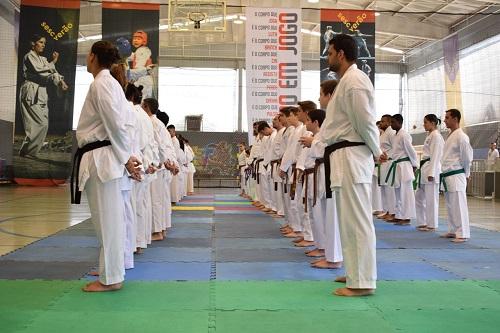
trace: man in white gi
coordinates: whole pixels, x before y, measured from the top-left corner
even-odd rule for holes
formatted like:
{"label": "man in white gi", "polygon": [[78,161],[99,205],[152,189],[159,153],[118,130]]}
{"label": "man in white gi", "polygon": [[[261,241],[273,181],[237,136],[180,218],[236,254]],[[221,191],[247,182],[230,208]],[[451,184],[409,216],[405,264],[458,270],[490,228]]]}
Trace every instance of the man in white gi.
{"label": "man in white gi", "polygon": [[284,145],[283,139],[284,133],[286,129],[281,120],[281,112],[273,118],[273,127],[277,130],[271,149],[271,180],[272,184],[271,189],[271,194],[276,205],[276,213],[271,215],[276,218],[280,218],[284,217],[283,189],[282,180],[279,174],[279,167],[280,161],[284,153]]}
{"label": "man in white gi", "polygon": [[187,139],[185,139],[185,149],[188,167],[187,179],[186,184],[186,189],[187,195],[193,195],[194,193],[194,174],[196,171],[196,169],[193,162],[195,157],[195,156],[194,152]]}
{"label": "man in white gi", "polygon": [[378,215],[376,217],[389,221],[395,219],[395,201],[396,203],[394,187],[390,186],[385,180],[391,165],[392,155],[392,138],[396,133],[391,126],[392,115],[384,114],[380,121],[379,128],[383,131],[380,137],[380,149],[388,156],[389,162],[380,162],[378,180],[381,189],[382,207],[385,212]]}
{"label": "man in white gi", "polygon": [[487,163],[486,161],[487,167],[487,171],[489,172],[493,172],[496,160],[499,158],[499,152],[497,149],[497,145],[495,142],[491,142],[493,143],[490,143],[490,149],[488,150]]}
{"label": "man in white gi", "polygon": [[379,132],[375,124],[374,91],[371,81],[356,65],[358,54],[356,42],[351,36],[341,34],[334,37],[330,42],[328,53],[329,66],[340,78],[334,94],[328,105],[326,117],[322,127],[321,140],[329,146],[325,150],[325,169],[330,169],[330,187],[335,193],[335,199],[338,212],[346,276],[337,278],[338,282],[346,281],[346,287],[335,290],[335,294],[341,296],[361,296],[374,294],[376,286],[376,246],[375,231],[372,219],[371,200],[371,184],[375,158],[386,159],[379,146]]}
{"label": "man in white gi", "polygon": [[180,187],[183,183],[183,178],[182,180],[183,175],[180,171],[182,166],[185,162],[185,153],[181,150],[179,141],[176,135],[175,125],[167,125],[167,129],[170,135],[173,144],[176,157],[176,163],[179,168],[179,172],[176,173],[172,179],[170,188],[171,192],[171,202],[175,204],[183,198],[178,197],[180,192]]}
{"label": "man in white gi", "polygon": [[276,208],[273,202],[271,192],[271,159],[272,147],[273,141],[276,135],[276,130],[272,129],[267,122],[260,122],[258,129],[259,134],[262,135],[262,144],[261,151],[263,159],[259,167],[261,192],[264,199],[263,202],[265,207],[261,209],[263,212],[270,213],[276,213]]}
{"label": "man in white gi", "polygon": [[442,160],[442,172],[440,175],[440,183],[441,188],[444,192],[448,215],[448,232],[440,237],[445,238],[453,238],[452,242],[459,243],[467,241],[470,237],[470,231],[466,192],[466,187],[470,173],[470,169],[473,158],[473,151],[469,142],[469,138],[460,127],[460,123],[461,115],[459,110],[455,109],[451,109],[446,112],[444,123],[451,131],[445,143]]}
{"label": "man in white gi", "polygon": [[416,186],[417,190],[415,195],[416,207],[417,230],[422,231],[435,231],[438,227],[439,199],[439,176],[441,172],[441,162],[444,145],[444,140],[440,132],[439,127],[440,121],[435,114],[427,114],[424,118],[424,128],[428,133],[424,143],[422,156],[420,162],[420,167],[417,173]]}
{"label": "man in white gi", "polygon": [[412,137],[402,128],[403,122],[403,117],[399,114],[392,115],[391,127],[397,132],[392,138],[392,152],[393,160],[385,181],[387,183],[395,189],[396,203],[395,219],[387,220],[401,226],[410,225],[410,220],[415,218],[416,214],[415,209],[415,197],[412,183],[415,178],[415,172],[417,168],[417,156],[412,144]]}
{"label": "man in white gi", "polygon": [[[379,179],[378,179],[380,171],[380,164],[376,163],[372,178],[372,205],[373,215],[377,216],[383,214],[385,214],[385,211],[383,210],[381,194],[381,188],[379,184]],[[379,129],[380,136],[383,132],[380,128],[380,121],[376,121],[376,125]]]}
{"label": "man in white gi", "polygon": [[79,190],[85,190],[90,208],[92,221],[96,230],[97,237],[101,245],[99,261],[99,279],[86,285],[82,290],[90,292],[112,291],[121,289],[125,271],[124,266],[125,227],[123,220],[124,208],[120,190],[120,181],[122,177],[127,177],[126,170],[133,178],[140,179],[139,160],[130,154],[131,144],[128,134],[123,113],[128,104],[121,86],[110,74],[109,68],[120,59],[119,52],[110,42],[100,41],[93,44],[87,58],[87,71],[93,75],[94,80],[89,89],[80,117],[76,133],[81,161],[78,174]]}
{"label": "man in white gi", "polygon": [[239,153],[237,154],[238,160],[238,168],[240,183],[240,196],[245,197],[246,193],[246,189],[245,191],[246,185],[245,178],[246,160],[247,158],[245,150],[246,150],[246,146],[245,142],[240,142],[238,145]]}
{"label": "man in white gi", "polygon": [[262,201],[263,200],[260,187],[259,170],[260,164],[262,160],[260,156],[261,156],[262,137],[258,132],[258,127],[261,122],[256,122],[253,124],[254,136],[254,141],[251,147],[250,152],[250,158],[251,162],[252,174],[251,187],[253,188],[252,195],[253,196],[252,205],[260,209],[265,207]]}

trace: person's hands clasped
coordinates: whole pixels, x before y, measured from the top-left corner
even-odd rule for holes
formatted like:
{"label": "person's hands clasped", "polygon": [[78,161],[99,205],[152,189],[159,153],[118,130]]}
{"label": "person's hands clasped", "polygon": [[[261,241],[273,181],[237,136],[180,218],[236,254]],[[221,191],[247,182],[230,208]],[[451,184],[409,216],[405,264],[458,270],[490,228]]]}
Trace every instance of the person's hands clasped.
{"label": "person's hands clasped", "polygon": [[142,165],[142,163],[137,157],[133,156],[131,156],[125,165],[126,168],[131,177],[132,178],[138,181],[141,181],[141,177],[140,170],[141,170],[140,165]]}
{"label": "person's hands clasped", "polygon": [[314,137],[302,137],[299,139],[299,143],[300,143],[305,147],[311,147],[312,143],[314,139]]}

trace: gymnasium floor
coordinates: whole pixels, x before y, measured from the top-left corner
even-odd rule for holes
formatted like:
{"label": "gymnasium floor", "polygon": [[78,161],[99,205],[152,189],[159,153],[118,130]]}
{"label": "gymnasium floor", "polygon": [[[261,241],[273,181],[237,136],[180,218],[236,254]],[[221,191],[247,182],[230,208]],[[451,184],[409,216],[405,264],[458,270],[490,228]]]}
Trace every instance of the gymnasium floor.
{"label": "gymnasium floor", "polygon": [[[166,240],[155,243],[136,259],[136,268],[127,272],[125,287],[119,292],[95,294],[83,293],[80,289],[90,277],[85,274],[97,265],[98,250],[86,203],[79,206],[70,206],[67,187],[50,188],[0,187],[0,271],[0,332],[229,332],[409,332],[500,332],[500,232],[500,204],[469,198],[473,227],[471,240],[463,244],[453,244],[432,233],[416,232],[413,227],[400,227],[376,221],[379,283],[376,296],[360,298],[343,298],[330,295],[333,289],[341,285],[331,281],[344,270],[319,270],[310,268],[302,249],[295,248],[278,233],[279,221],[267,216],[239,197],[235,190],[201,190],[178,205],[173,214],[173,227]],[[445,229],[445,221],[441,219],[441,230]]]}

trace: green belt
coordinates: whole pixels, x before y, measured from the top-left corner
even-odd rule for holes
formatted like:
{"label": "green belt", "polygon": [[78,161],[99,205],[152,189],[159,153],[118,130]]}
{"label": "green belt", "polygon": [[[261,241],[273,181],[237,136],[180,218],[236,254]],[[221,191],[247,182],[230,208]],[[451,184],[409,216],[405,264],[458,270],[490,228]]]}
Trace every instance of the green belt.
{"label": "green belt", "polygon": [[416,174],[415,181],[413,182],[413,186],[414,190],[421,187],[421,171],[424,164],[430,161],[430,157],[421,160],[420,163],[419,169],[417,169]]}
{"label": "green belt", "polygon": [[447,193],[447,187],[445,179],[446,178],[450,176],[459,174],[464,173],[465,175],[465,171],[462,167],[462,169],[454,170],[443,173],[440,174],[440,187],[442,182],[443,184],[445,193],[446,191]]}
{"label": "green belt", "polygon": [[396,167],[398,163],[406,161],[410,161],[410,159],[409,157],[406,157],[393,161],[386,177],[385,182],[387,183],[392,173],[392,177],[391,186],[393,186],[394,185],[396,172]]}

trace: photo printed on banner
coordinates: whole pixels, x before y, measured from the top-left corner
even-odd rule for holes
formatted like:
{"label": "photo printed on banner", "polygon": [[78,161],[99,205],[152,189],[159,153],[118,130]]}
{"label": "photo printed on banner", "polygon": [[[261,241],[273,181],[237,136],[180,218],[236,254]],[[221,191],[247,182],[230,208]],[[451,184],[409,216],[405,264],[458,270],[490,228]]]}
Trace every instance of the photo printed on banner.
{"label": "photo printed on banner", "polygon": [[21,4],[19,34],[16,117],[14,143],[13,147],[14,153],[13,167],[15,179],[50,179],[56,182],[64,182],[69,173],[72,148],[72,129],[73,105],[75,86],[75,74],[80,6],[80,2],[72,0],[50,2],[44,1],[23,0]]}
{"label": "photo printed on banner", "polygon": [[358,47],[358,58],[357,65],[359,69],[369,76],[373,84],[375,83],[375,19],[374,12],[369,10],[352,10],[330,9],[321,9],[321,26],[320,49],[320,81],[338,79],[336,73],[329,69],[328,60],[328,54],[329,42],[335,35],[342,34],[346,34],[353,37]]}
{"label": "photo printed on banner", "polygon": [[122,58],[122,63],[125,67],[128,80],[132,82],[137,86],[142,86],[143,98],[154,98],[158,99],[158,67],[159,45],[159,4],[140,3],[114,2],[102,2],[102,27],[103,39],[114,43],[117,47]]}

